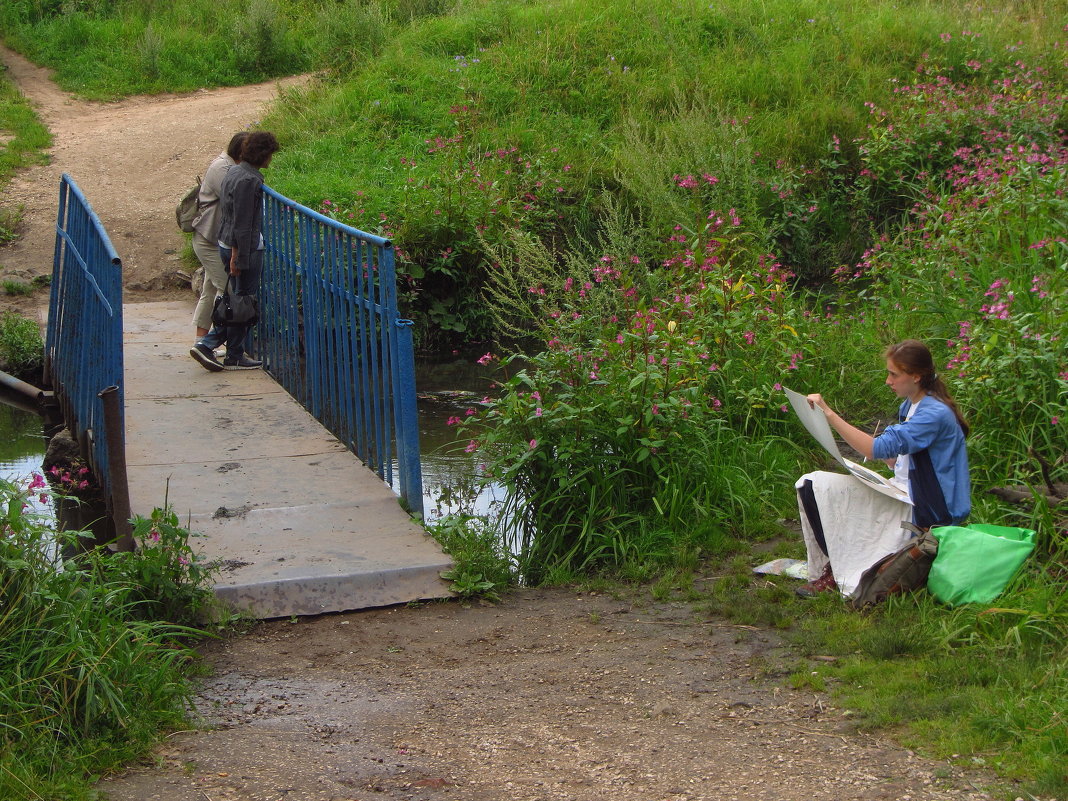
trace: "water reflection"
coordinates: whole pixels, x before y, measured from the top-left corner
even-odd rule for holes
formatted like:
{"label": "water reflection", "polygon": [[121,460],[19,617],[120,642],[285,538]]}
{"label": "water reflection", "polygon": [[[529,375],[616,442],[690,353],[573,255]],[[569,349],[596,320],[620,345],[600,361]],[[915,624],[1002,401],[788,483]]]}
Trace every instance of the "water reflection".
{"label": "water reflection", "polygon": [[447,425],[447,420],[452,416],[464,417],[467,410],[478,406],[484,398],[495,393],[493,384],[494,368],[481,366],[472,358],[459,358],[443,361],[423,361],[416,364],[416,382],[419,394],[420,447],[425,521],[431,522],[449,514],[491,515],[505,496],[504,487],[495,483],[480,487],[480,466],[474,454],[465,453],[466,438],[458,439],[456,428]]}
{"label": "water reflection", "polygon": [[7,404],[0,399],[0,477],[9,480],[28,478],[33,472],[40,472],[46,445],[41,416]]}

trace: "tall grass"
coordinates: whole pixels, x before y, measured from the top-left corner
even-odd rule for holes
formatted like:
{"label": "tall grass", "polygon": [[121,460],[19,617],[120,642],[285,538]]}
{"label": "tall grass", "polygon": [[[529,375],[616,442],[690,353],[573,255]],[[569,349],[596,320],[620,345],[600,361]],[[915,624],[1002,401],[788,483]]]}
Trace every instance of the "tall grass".
{"label": "tall grass", "polygon": [[184,614],[189,606],[160,608],[157,600],[180,593],[188,603],[202,598],[211,591],[199,584],[182,586],[183,580],[200,575],[166,573],[165,565],[191,562],[185,539],[165,530],[166,539],[156,545],[146,525],[139,535],[139,553],[118,555],[89,551],[75,559],[60,559],[61,550],[78,551],[78,533],[55,533],[35,505],[48,500],[43,477],[36,475],[26,487],[0,479],[0,743],[0,797],[9,798],[91,799],[90,778],[141,753],[165,731],[184,723],[191,695],[190,670],[196,664],[189,643],[200,632],[167,620],[159,612]]}
{"label": "tall grass", "polygon": [[0,80],[0,131],[4,135],[0,139],[0,185],[7,184],[15,170],[26,165],[39,162],[43,157],[41,152],[51,144],[51,138],[46,128],[40,124],[27,100],[21,93],[8,79],[6,75],[1,75]]}
{"label": "tall grass", "polygon": [[[41,162],[44,158],[43,152],[51,143],[51,136],[37,118],[27,100],[8,79],[6,75],[0,74],[0,189],[7,185],[16,170],[28,165]],[[16,241],[24,210],[21,204],[14,204],[6,200],[0,201],[0,245]]]}
{"label": "tall grass", "polygon": [[16,375],[28,377],[39,371],[43,363],[44,345],[39,326],[35,320],[22,317],[10,311],[5,311],[0,316],[0,369]]}

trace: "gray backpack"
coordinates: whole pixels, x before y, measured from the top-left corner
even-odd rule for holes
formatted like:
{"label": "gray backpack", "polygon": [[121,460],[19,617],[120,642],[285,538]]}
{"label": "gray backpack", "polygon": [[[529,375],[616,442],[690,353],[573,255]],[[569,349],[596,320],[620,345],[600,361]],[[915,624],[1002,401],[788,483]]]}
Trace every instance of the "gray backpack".
{"label": "gray backpack", "polygon": [[201,179],[198,175],[196,183],[180,200],[176,208],[176,218],[179,229],[183,232],[188,233],[194,232],[193,223],[200,213],[199,194],[201,187]]}
{"label": "gray backpack", "polygon": [[912,532],[914,536],[902,549],[881,559],[863,573],[857,588],[849,600],[853,608],[860,609],[883,601],[889,596],[913,591],[925,587],[930,569],[938,550],[938,542],[929,532],[919,528],[908,522],[903,522],[901,527]]}

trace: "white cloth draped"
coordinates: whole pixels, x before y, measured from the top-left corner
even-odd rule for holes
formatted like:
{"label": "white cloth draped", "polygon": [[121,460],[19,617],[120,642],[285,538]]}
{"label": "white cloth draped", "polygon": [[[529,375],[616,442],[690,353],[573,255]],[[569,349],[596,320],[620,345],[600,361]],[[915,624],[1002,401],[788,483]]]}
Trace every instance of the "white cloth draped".
{"label": "white cloth draped", "polygon": [[912,535],[901,527],[901,522],[911,520],[912,506],[869,488],[850,475],[819,471],[803,475],[794,486],[799,490],[806,480],[810,480],[828,551],[825,556],[816,541],[811,524],[799,499],[801,526],[807,550],[809,576],[811,581],[821,575],[829,560],[835,579],[842,594],[848,596],[853,594],[864,571],[880,559],[901,549]]}

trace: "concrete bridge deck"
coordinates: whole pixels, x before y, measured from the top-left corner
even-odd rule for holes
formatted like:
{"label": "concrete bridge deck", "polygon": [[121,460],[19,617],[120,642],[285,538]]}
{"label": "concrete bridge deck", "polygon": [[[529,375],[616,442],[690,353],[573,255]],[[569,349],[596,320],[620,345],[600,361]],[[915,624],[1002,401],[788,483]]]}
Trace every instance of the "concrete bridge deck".
{"label": "concrete bridge deck", "polygon": [[192,303],[177,301],[124,305],[124,363],[127,460],[132,512],[147,516],[153,508],[169,502],[185,526],[205,535],[193,544],[207,557],[224,565],[215,590],[221,599],[260,618],[305,615],[373,607],[450,595],[439,573],[452,565],[434,540],[400,508],[397,496],[263,371],[207,372],[187,354],[193,340]]}

